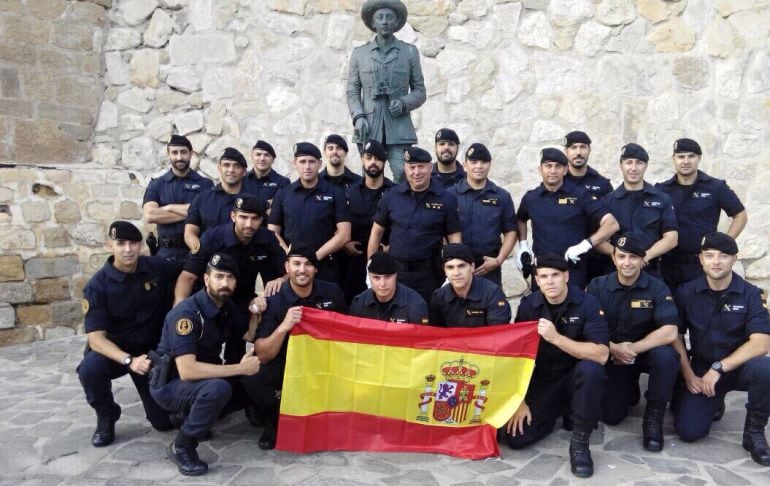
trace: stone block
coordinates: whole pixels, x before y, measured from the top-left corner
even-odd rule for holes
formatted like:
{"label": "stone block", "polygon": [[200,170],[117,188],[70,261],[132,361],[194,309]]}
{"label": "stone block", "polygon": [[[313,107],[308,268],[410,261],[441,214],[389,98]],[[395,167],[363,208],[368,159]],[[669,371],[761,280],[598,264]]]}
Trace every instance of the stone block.
{"label": "stone block", "polygon": [[57,76],[55,85],[56,97],[57,101],[61,104],[83,107],[96,110],[98,97],[102,90],[101,82],[97,79],[83,76],[65,75],[63,76]]}
{"label": "stone block", "polygon": [[[107,13],[104,0],[95,2],[93,1],[82,1],[76,2],[70,5],[72,9],[71,14],[71,18],[81,21],[85,21],[100,26],[104,25],[107,19]],[[107,6],[108,8],[112,0],[106,0]]]}
{"label": "stone block", "polygon": [[135,220],[139,220],[143,218],[143,213],[141,207],[137,203],[129,201],[122,201],[120,205],[119,213],[118,214],[121,219]]}
{"label": "stone block", "polygon": [[28,279],[36,279],[62,277],[76,274],[81,272],[80,264],[77,257],[72,254],[67,256],[51,257],[37,257],[29,259],[25,264],[25,271]]}
{"label": "stone block", "polygon": [[93,50],[95,27],[91,25],[83,23],[55,22],[53,26],[52,41],[54,45],[67,49],[80,50]]}
{"label": "stone block", "polygon": [[32,288],[27,282],[14,282],[10,283],[4,283],[0,284],[0,303],[17,304],[24,303],[28,303],[32,301]]}
{"label": "stone block", "polygon": [[20,281],[24,280],[25,276],[22,258],[18,255],[0,255],[0,282]]}
{"label": "stone block", "polygon": [[34,249],[36,245],[36,238],[34,232],[24,226],[11,225],[9,226],[4,225],[0,234],[0,249],[5,250],[11,250]]}
{"label": "stone block", "polygon": [[653,0],[636,0],[636,4],[638,13],[645,18],[654,23],[658,23],[668,19],[674,18],[678,15],[685,9],[687,2],[681,1]]}
{"label": "stone block", "polygon": [[92,219],[105,222],[114,220],[115,216],[115,211],[114,204],[110,201],[92,201],[86,204],[86,212],[89,218]]}
{"label": "stone block", "polygon": [[79,300],[75,302],[63,302],[55,303],[51,305],[53,312],[53,323],[59,326],[75,327],[83,322],[82,304]]}
{"label": "stone block", "polygon": [[236,55],[233,35],[225,33],[214,33],[210,34],[196,34],[171,36],[168,47],[171,64],[176,65],[209,64],[225,64],[235,61]]}
{"label": "stone block", "polygon": [[80,245],[91,247],[101,247],[105,242],[106,229],[102,223],[81,223],[72,228],[71,235],[74,242]]}
{"label": "stone block", "polygon": [[74,336],[76,332],[74,328],[63,326],[58,326],[50,328],[45,328],[43,331],[45,340],[50,340],[64,338]]}
{"label": "stone block", "polygon": [[704,58],[690,57],[683,57],[675,59],[673,67],[673,73],[682,88],[693,90],[697,90],[707,87],[710,79],[710,67],[708,62]]}
{"label": "stone block", "polygon": [[15,191],[9,188],[5,187],[0,187],[0,202],[5,203],[9,203],[14,202],[16,195]]}
{"label": "stone block", "polygon": [[37,223],[47,221],[51,218],[51,214],[49,206],[46,201],[29,201],[21,203],[22,213],[24,218],[27,223]]}
{"label": "stone block", "polygon": [[0,97],[5,98],[14,98],[19,97],[20,93],[19,77],[18,70],[11,68],[0,68]]}
{"label": "stone block", "polygon": [[98,162],[104,167],[114,167],[118,162],[121,154],[118,150],[113,148],[107,144],[96,144],[92,147],[91,156],[91,160]]}
{"label": "stone block", "polygon": [[118,126],[118,106],[108,100],[104,100],[101,105],[99,112],[98,119],[95,129],[98,133]]}
{"label": "stone block", "polygon": [[135,87],[121,93],[117,97],[117,104],[138,112],[141,113],[145,113],[149,112],[153,105],[152,100],[148,100],[144,90],[137,87]]}
{"label": "stone block", "polygon": [[67,199],[55,203],[54,208],[54,217],[57,222],[63,224],[70,224],[79,222],[81,219],[81,215],[79,206],[74,201]]}
{"label": "stone block", "polygon": [[131,49],[140,45],[142,41],[139,32],[131,28],[114,27],[109,30],[106,38],[104,48],[105,51],[115,51]]}
{"label": "stone block", "polygon": [[0,329],[11,329],[15,327],[15,313],[14,309],[11,305],[5,304],[0,304]]}
{"label": "stone block", "polygon": [[65,278],[55,278],[51,279],[39,279],[34,281],[33,286],[33,290],[34,298],[33,302],[39,304],[67,300],[71,299],[69,280]]}
{"label": "stone block", "polygon": [[156,97],[155,106],[160,113],[168,113],[182,107],[189,107],[191,104],[186,94],[172,90],[159,89]]}
{"label": "stone block", "polygon": [[[52,72],[40,71],[36,69],[20,69],[19,74],[21,82],[23,97],[29,100],[47,101],[51,102],[55,101],[55,91],[51,88],[53,84],[53,76]],[[0,56],[3,54],[0,51]]]}
{"label": "stone block", "polygon": [[36,0],[31,2],[27,2],[27,12],[36,17],[43,19],[54,19],[60,16],[65,10],[67,6],[66,3],[56,0]]}
{"label": "stone block", "polygon": [[36,49],[35,45],[22,42],[16,42],[5,39],[0,44],[0,59],[7,63],[21,64],[28,63],[30,59],[35,59],[35,53]]}
{"label": "stone block", "polygon": [[595,7],[592,0],[551,0],[548,5],[547,10],[551,24],[557,27],[570,27],[579,25],[583,21],[591,17],[594,13]]}
{"label": "stone block", "polygon": [[173,122],[179,134],[184,135],[201,130],[204,126],[204,118],[202,110],[195,110],[179,114],[174,118]]}
{"label": "stone block", "polygon": [[550,23],[546,14],[541,11],[534,12],[522,15],[521,21],[518,29],[517,36],[520,42],[527,46],[534,47],[538,47],[542,49],[547,49],[551,46],[552,40],[552,31]]}
{"label": "stone block", "polygon": [[64,227],[58,226],[54,226],[56,227],[44,228],[43,231],[44,244],[48,249],[57,248],[62,248],[70,246],[70,239],[68,231]]}
{"label": "stone block", "polygon": [[682,52],[691,50],[695,43],[695,34],[693,31],[681,17],[676,17],[671,20],[657,26],[648,34],[647,39],[654,44],[658,52]]}
{"label": "stone block", "polygon": [[179,66],[171,69],[166,79],[166,83],[173,88],[188,93],[200,90],[201,86],[201,78],[197,71],[192,66]]}
{"label": "stone block", "polygon": [[144,22],[153,12],[158,5],[157,0],[127,0],[120,3],[118,10],[125,23],[131,26],[137,26]]}
{"label": "stone block", "polygon": [[120,119],[120,127],[124,132],[133,131],[141,131],[145,128],[142,116],[135,114],[129,113],[121,116]]}
{"label": "stone block", "polygon": [[129,75],[130,81],[133,85],[143,87],[157,87],[159,83],[158,77],[159,71],[159,55],[157,50],[151,49],[144,49],[134,52],[129,64]]}
{"label": "stone block", "polygon": [[[83,299],[83,289],[87,284],[91,277],[90,275],[81,275],[83,276],[74,277],[72,280],[72,293],[74,299]],[[93,269],[94,271],[97,269]],[[93,271],[90,272],[93,273]]]}
{"label": "stone block", "polygon": [[114,85],[126,85],[129,81],[129,74],[128,65],[124,62],[122,53],[119,51],[107,51],[104,57],[105,61],[106,77],[109,82]]}
{"label": "stone block", "polygon": [[70,163],[80,161],[86,148],[76,143],[70,135],[60,128],[58,123],[51,120],[39,119],[37,120],[18,120],[15,127],[14,134],[16,157],[17,162],[34,164],[45,163]]}
{"label": "stone block", "polygon": [[596,20],[601,23],[608,26],[617,26],[632,23],[636,18],[637,14],[635,4],[633,0],[602,0],[597,7],[595,15]]}
{"label": "stone block", "polygon": [[85,125],[91,125],[94,120],[94,114],[91,109],[74,106],[63,106],[43,101],[39,101],[37,108],[37,117],[66,123]]}
{"label": "stone block", "polygon": [[39,339],[39,334],[37,330],[33,328],[19,328],[17,329],[6,329],[0,331],[0,347],[33,342]]}
{"label": "stone block", "polygon": [[50,325],[52,322],[51,306],[47,305],[21,305],[16,307],[16,319],[19,326],[43,326]]}
{"label": "stone block", "polygon": [[46,44],[49,39],[50,24],[44,20],[38,19],[28,16],[7,15],[0,18],[0,30],[3,34],[3,41],[12,41],[27,44],[37,45]]}
{"label": "stone block", "polygon": [[154,141],[150,137],[142,136],[131,140],[123,145],[121,160],[122,165],[129,169],[141,171],[154,169],[160,167],[158,151]]}
{"label": "stone block", "polygon": [[6,99],[0,99],[0,113],[2,113],[6,116],[13,116],[23,118],[32,118],[34,115],[34,105],[32,102],[24,100]]}
{"label": "stone block", "polygon": [[149,24],[144,34],[144,44],[148,46],[157,48],[162,47],[168,42],[170,36],[173,32],[174,26],[174,22],[170,15],[168,15],[163,9],[156,9],[153,14]]}

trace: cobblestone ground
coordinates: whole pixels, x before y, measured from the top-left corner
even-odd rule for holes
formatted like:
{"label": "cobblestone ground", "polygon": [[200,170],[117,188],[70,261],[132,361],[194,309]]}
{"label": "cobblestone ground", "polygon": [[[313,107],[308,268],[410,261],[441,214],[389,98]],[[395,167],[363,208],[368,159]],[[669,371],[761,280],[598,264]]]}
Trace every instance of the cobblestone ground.
{"label": "cobblestone ground", "polygon": [[0,349],[0,484],[72,485],[109,484],[202,484],[413,485],[460,485],[575,484],[684,485],[721,484],[725,485],[770,484],[770,469],[757,466],[740,446],[745,394],[729,394],[725,417],[714,426],[711,437],[694,444],[685,444],[672,436],[671,417],[667,416],[667,445],[662,453],[649,453],[641,447],[641,406],[637,406],[628,420],[616,427],[601,426],[591,437],[596,473],[589,481],[571,477],[567,452],[569,433],[561,430],[526,451],[513,451],[501,445],[502,459],[472,461],[431,454],[332,452],[301,456],[277,451],[262,452],[256,444],[260,431],[250,427],[241,413],[232,414],[214,427],[214,439],[199,446],[202,457],[211,464],[209,474],[199,478],[185,478],[165,457],[165,448],[175,434],[154,432],[143,418],[143,410],[129,378],[125,377],[113,383],[116,396],[124,411],[117,425],[117,441],[108,448],[96,449],[89,444],[95,421],[93,412],[87,405],[74,371],[85,339],[81,336]]}

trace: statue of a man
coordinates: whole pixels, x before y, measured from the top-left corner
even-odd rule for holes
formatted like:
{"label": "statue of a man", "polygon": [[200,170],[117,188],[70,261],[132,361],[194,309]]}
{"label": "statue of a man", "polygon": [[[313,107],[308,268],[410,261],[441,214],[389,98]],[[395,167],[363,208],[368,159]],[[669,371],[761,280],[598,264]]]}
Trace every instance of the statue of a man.
{"label": "statue of a man", "polygon": [[386,147],[391,170],[395,181],[400,181],[403,174],[403,151],[409,146],[417,142],[416,132],[409,113],[419,107],[426,101],[426,92],[417,47],[394,38],[394,34],[405,25],[407,18],[407,7],[399,0],[365,0],[361,10],[361,16],[366,26],[376,33],[375,39],[354,50],[350,59],[347,93],[348,105],[355,129],[354,138],[360,153],[364,144],[369,140],[377,140]]}

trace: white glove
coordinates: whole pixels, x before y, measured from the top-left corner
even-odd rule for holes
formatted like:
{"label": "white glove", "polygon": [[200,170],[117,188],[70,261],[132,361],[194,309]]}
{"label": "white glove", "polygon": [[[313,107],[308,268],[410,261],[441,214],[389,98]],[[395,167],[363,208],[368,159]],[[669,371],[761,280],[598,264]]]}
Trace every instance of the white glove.
{"label": "white glove", "polygon": [[584,254],[589,251],[593,247],[588,239],[585,239],[577,244],[572,246],[567,249],[564,255],[565,260],[569,260],[573,263],[576,263],[580,261],[580,256]]}
{"label": "white glove", "polygon": [[371,261],[372,260],[368,260],[366,266],[367,270],[365,273],[366,275],[365,280],[365,284],[367,289],[371,289],[372,287],[368,270],[368,267]]}
{"label": "white glove", "polygon": [[532,250],[531,245],[528,240],[518,241],[517,248],[517,255],[515,263],[518,270],[521,271],[523,270],[522,255],[526,253],[532,254]]}

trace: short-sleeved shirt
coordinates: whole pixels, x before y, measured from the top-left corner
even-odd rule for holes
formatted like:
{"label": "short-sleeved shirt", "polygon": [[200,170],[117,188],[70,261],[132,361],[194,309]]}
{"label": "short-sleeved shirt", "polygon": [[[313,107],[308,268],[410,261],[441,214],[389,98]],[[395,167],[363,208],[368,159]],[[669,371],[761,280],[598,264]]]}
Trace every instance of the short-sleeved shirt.
{"label": "short-sleeved shirt", "polygon": [[[170,168],[165,174],[150,181],[144,194],[143,205],[149,202],[156,202],[160,207],[170,204],[190,204],[196,195],[210,190],[214,187],[212,181],[191,170],[183,177],[177,177]],[[175,223],[157,224],[159,237],[173,237],[183,235],[185,221]]]}
{"label": "short-sleeved shirt", "polygon": [[689,330],[693,362],[710,363],[724,359],[749,339],[750,335],[755,333],[770,334],[770,317],[760,289],[733,273],[731,283],[724,291],[718,292],[710,290],[705,276],[701,276],[679,287],[675,295],[675,300],[681,321],[679,333],[683,334]]}
{"label": "short-sleeved shirt", "polygon": [[670,197],[662,191],[645,182],[642,189],[637,191],[629,191],[622,185],[606,196],[604,200],[607,206],[619,223],[620,228],[619,233],[630,233],[637,237],[644,248],[647,249],[660,240],[664,233],[671,231],[678,231],[679,226]]}
{"label": "short-sleeved shirt", "polygon": [[[269,337],[283,321],[289,308],[296,306],[310,307],[343,313],[347,310],[344,296],[339,286],[333,283],[315,279],[313,283],[312,293],[306,298],[299,297],[292,289],[289,281],[285,282],[281,287],[279,292],[267,299],[267,307],[263,314],[262,321],[257,330],[257,339]],[[273,376],[283,376],[285,365],[288,342],[288,336],[286,336],[279,352],[272,360],[262,365]]]}
{"label": "short-sleeved shirt", "polygon": [[593,198],[594,199],[600,199],[614,190],[609,179],[603,176],[596,170],[589,166],[584,176],[580,177],[575,176],[568,172],[565,177],[565,180],[570,180],[573,184],[584,187]]}
{"label": "short-sleeved shirt", "polygon": [[[388,190],[395,185],[391,180],[385,178],[382,185],[377,189],[371,189],[367,187],[364,180],[355,183],[346,189],[346,196],[350,213],[352,230],[351,235],[351,240],[362,242],[364,250],[368,242],[373,223],[373,219],[383,195]],[[384,237],[383,242],[387,244],[388,239]]]}
{"label": "short-sleeved shirt", "polygon": [[466,179],[466,173],[461,163],[457,160],[455,171],[450,173],[443,173],[438,171],[438,162],[433,164],[432,173],[432,178],[436,179],[447,189]]}
{"label": "short-sleeved shirt", "polygon": [[342,176],[330,176],[325,168],[319,174],[319,178],[326,180],[330,184],[345,190],[352,186],[354,184],[364,179],[361,175],[356,174],[346,167],[345,167]]}
{"label": "short-sleeved shirt", "polygon": [[400,323],[425,324],[429,323],[428,314],[428,307],[423,298],[414,290],[398,282],[395,295],[389,302],[383,303],[378,301],[372,289],[365,290],[354,298],[348,310],[349,315]]}
{"label": "short-sleeved shirt", "polygon": [[239,242],[234,230],[234,223],[214,227],[205,232],[201,237],[199,251],[190,254],[184,266],[184,270],[200,277],[204,274],[208,262],[215,253],[225,253],[231,256],[236,261],[239,271],[239,277],[232,299],[241,309],[245,309],[254,295],[255,284],[257,276],[261,275],[263,284],[282,276],[285,272],[284,266],[285,254],[274,233],[260,226],[247,244]]}
{"label": "short-sleeved shirt", "polygon": [[470,187],[466,179],[448,189],[449,193],[457,197],[459,213],[462,229],[462,241],[472,249],[474,254],[477,258],[485,256],[496,256],[501,246],[501,235],[518,229],[514,206],[510,193],[488,180],[484,188],[476,191]]}
{"label": "short-sleeved shirt", "polygon": [[158,348],[158,354],[166,354],[174,358],[179,356],[191,354],[195,355],[197,361],[213,364],[223,364],[221,356],[222,346],[231,339],[238,339],[248,325],[247,317],[229,300],[224,303],[221,308],[216,306],[207,293],[206,289],[202,289],[175,306],[167,315],[163,327],[163,333]]}
{"label": "short-sleeved shirt", "polygon": [[173,288],[182,266],[181,262],[166,260],[160,257],[140,256],[135,273],[125,273],[113,267],[114,257],[110,256],[104,265],[89,281],[83,290],[84,298],[83,303],[85,332],[105,331],[107,338],[123,350],[134,356],[143,354],[156,347],[159,339],[164,318],[173,303]]}
{"label": "short-sleeved shirt", "polygon": [[350,221],[350,217],[344,191],[319,178],[317,185],[310,189],[304,188],[299,180],[281,189],[275,194],[268,223],[281,226],[281,236],[288,245],[295,241],[306,243],[316,250],[332,238],[336,230],[337,223]]}
{"label": "short-sleeved shirt", "polygon": [[[596,297],[586,293],[574,286],[569,285],[566,300],[559,306],[549,306],[548,302],[540,290],[533,293],[523,298],[517,311],[516,322],[535,321],[541,318],[547,319],[554,323],[559,333],[575,341],[588,342],[604,345],[609,345],[610,337],[607,322],[604,318],[600,303]],[[579,360],[555,346],[541,339],[539,345],[535,366],[536,372],[552,375],[560,375],[570,370]]]}
{"label": "short-sleeved shirt", "polygon": [[235,202],[240,197],[253,197],[253,195],[244,191],[243,186],[239,194],[231,194],[222,189],[221,184],[217,184],[212,190],[203,192],[194,198],[188,210],[188,215],[184,224],[190,224],[198,226],[201,230],[201,234],[212,227],[231,222],[230,213]]}
{"label": "short-sleeved shirt", "polygon": [[242,183],[243,187],[242,191],[248,193],[252,194],[264,202],[268,210],[277,191],[281,188],[289,185],[291,180],[271,169],[268,174],[262,177],[258,177],[253,170],[249,171],[244,178]]}
{"label": "short-sleeved shirt", "polygon": [[555,191],[548,191],[543,184],[523,195],[516,217],[520,221],[525,222],[531,219],[533,246],[535,254],[548,253],[563,254],[566,250],[589,236],[591,228],[597,226],[609,210],[601,200],[596,200],[582,187],[567,180]]}
{"label": "short-sleeved shirt", "polygon": [[480,327],[490,325],[511,323],[511,308],[504,294],[499,286],[486,279],[473,276],[471,286],[465,298],[459,297],[449,283],[434,291],[429,307],[429,320],[432,325],[444,327]]}
{"label": "short-sleeved shirt", "polygon": [[408,182],[404,181],[387,191],[383,196],[377,212],[374,217],[374,222],[391,231],[389,251],[393,257],[402,262],[412,262],[423,261],[438,255],[444,238],[450,234],[461,232],[461,228],[457,205],[457,199],[446,191],[436,179],[432,177],[429,187],[424,191],[415,194],[410,188]]}
{"label": "short-sleeved shirt", "polygon": [[728,216],[733,217],[745,209],[739,198],[724,180],[718,179],[698,171],[694,184],[688,186],[678,184],[676,176],[654,186],[670,196],[675,211],[679,226],[678,245],[672,252],[680,254],[693,255],[699,253],[702,238],[705,234],[716,231],[722,209]]}
{"label": "short-sleeved shirt", "polygon": [[586,291],[598,298],[604,311],[610,332],[611,341],[618,343],[627,342],[635,342],[664,325],[679,325],[678,313],[669,289],[666,284],[643,271],[635,282],[627,287],[620,284],[617,277],[617,271],[613,273],[592,279]]}

